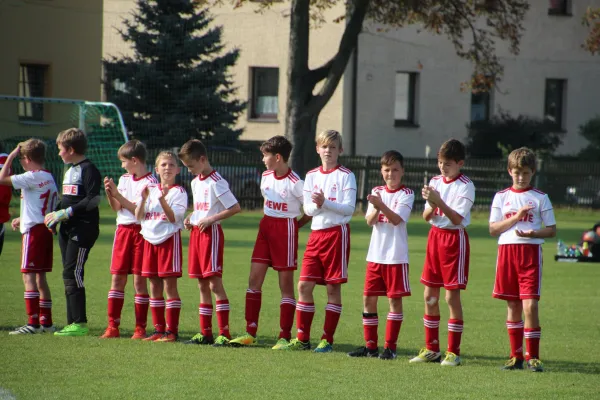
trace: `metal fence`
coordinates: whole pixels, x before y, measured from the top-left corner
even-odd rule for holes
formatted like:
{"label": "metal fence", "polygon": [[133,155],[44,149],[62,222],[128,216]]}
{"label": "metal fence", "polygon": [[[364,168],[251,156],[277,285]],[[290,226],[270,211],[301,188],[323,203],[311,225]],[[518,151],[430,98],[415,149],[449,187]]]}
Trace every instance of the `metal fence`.
{"label": "metal fence", "polygon": [[[540,162],[533,182],[536,187],[548,194],[554,205],[569,205],[583,207],[600,207],[600,162],[593,163],[587,162],[547,160]],[[210,163],[229,183],[232,190],[244,208],[249,209],[261,208],[263,201],[259,188],[261,176],[264,169],[261,152],[229,152],[210,152]],[[507,172],[506,160],[467,159],[462,170],[474,183],[476,188],[475,208],[488,209],[496,192],[510,186],[511,179]],[[366,207],[366,198],[372,188],[383,183],[380,173],[379,157],[363,156],[342,156],[340,162],[354,172],[357,182],[357,206]],[[410,158],[404,160],[405,174],[403,181],[405,185],[415,191],[415,210],[422,209],[424,205],[420,193],[424,180],[439,174],[436,159]],[[182,167],[181,180],[189,192],[189,184],[193,178],[186,169]]]}

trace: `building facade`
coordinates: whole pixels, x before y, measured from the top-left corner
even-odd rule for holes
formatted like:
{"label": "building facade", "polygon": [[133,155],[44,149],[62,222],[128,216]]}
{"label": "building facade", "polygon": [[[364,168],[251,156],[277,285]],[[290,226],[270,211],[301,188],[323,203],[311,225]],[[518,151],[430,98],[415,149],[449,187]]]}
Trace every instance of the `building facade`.
{"label": "building facade", "polygon": [[355,66],[347,71],[344,92],[344,133],[355,140],[354,147],[357,154],[378,155],[392,147],[410,157],[425,157],[426,146],[430,148],[432,158],[442,142],[448,138],[466,139],[466,125],[473,120],[487,119],[502,110],[516,116],[520,114],[553,120],[565,133],[563,145],[556,152],[560,154],[575,154],[588,144],[578,133],[578,126],[600,114],[600,57],[590,55],[580,47],[589,31],[580,23],[587,6],[600,6],[600,1],[577,2],[566,0],[532,0],[524,25],[526,29],[520,45],[520,54],[516,56],[509,53],[506,45],[500,42],[497,48],[497,54],[505,69],[503,78],[497,91],[482,95],[461,92],[460,83],[471,79],[472,65],[456,56],[453,46],[446,37],[418,31],[418,27],[408,27],[401,30],[377,31],[376,27],[368,26],[360,36]]}
{"label": "building facade", "polygon": [[[101,99],[101,74],[103,2],[99,0],[78,1],[74,0],[7,0],[0,3],[0,95],[36,97],[49,97],[97,101]],[[20,103],[9,101],[0,101],[0,137],[15,136],[56,136],[58,124],[72,119],[73,107],[53,104]]]}

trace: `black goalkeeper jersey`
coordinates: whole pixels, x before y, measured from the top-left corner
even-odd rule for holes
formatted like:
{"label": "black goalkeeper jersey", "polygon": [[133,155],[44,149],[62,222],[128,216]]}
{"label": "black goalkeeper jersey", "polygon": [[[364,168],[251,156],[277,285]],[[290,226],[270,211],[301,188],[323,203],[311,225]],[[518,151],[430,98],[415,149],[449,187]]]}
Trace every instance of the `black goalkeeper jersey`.
{"label": "black goalkeeper jersey", "polygon": [[72,208],[73,214],[68,221],[71,223],[78,223],[78,222],[99,224],[99,211],[98,206],[101,199],[100,193],[102,182],[101,174],[95,165],[90,160],[86,159],[76,164],[72,164],[65,173],[62,185],[62,199],[57,208],[62,209]]}

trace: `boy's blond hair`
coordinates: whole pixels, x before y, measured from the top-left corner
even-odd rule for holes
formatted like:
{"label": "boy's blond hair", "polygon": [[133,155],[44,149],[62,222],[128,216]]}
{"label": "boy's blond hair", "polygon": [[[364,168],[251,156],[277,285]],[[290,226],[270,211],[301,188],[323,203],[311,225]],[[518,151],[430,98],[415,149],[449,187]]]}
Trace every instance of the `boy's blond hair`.
{"label": "boy's blond hair", "polygon": [[155,160],[155,167],[158,167],[159,164],[159,160],[163,158],[173,158],[175,162],[176,165],[179,166],[178,159],[177,155],[173,152],[168,150],[162,150],[157,156]]}
{"label": "boy's blond hair", "polygon": [[118,156],[126,159],[130,160],[135,157],[141,162],[145,163],[147,156],[147,152],[146,147],[140,140],[133,139],[124,144],[119,148],[118,152]]}
{"label": "boy's blond hair", "polygon": [[319,133],[316,138],[316,145],[327,145],[335,141],[337,141],[341,150],[343,148],[342,135],[338,131],[334,130],[326,130]]}
{"label": "boy's blond hair", "polygon": [[41,140],[33,138],[19,144],[19,155],[22,157],[27,157],[32,161],[38,164],[43,165],[45,161],[46,144]]}
{"label": "boy's blond hair", "polygon": [[192,160],[199,160],[202,156],[207,157],[207,151],[205,146],[200,140],[196,139],[192,139],[185,143],[181,148],[178,154],[178,156],[182,161],[186,162]]}
{"label": "boy's blond hair", "polygon": [[67,149],[72,148],[76,154],[84,155],[87,149],[88,144],[86,134],[82,130],[75,128],[70,128],[59,133],[56,140],[56,145],[61,145]]}
{"label": "boy's blond hair", "polygon": [[508,169],[523,168],[528,167],[535,172],[537,164],[536,154],[530,149],[526,147],[522,147],[514,150],[508,155]]}

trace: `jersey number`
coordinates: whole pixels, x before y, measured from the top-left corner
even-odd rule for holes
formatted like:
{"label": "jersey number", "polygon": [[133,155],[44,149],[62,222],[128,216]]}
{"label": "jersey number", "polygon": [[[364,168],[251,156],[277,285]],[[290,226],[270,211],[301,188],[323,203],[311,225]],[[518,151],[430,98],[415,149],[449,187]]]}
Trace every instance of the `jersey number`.
{"label": "jersey number", "polygon": [[53,192],[51,200],[50,199],[50,190],[49,190],[39,196],[40,199],[44,199],[43,207],[42,207],[41,211],[44,216],[46,215],[46,210],[48,209],[48,205],[49,199],[50,201],[50,209],[53,210],[55,206],[57,198],[57,192]]}

